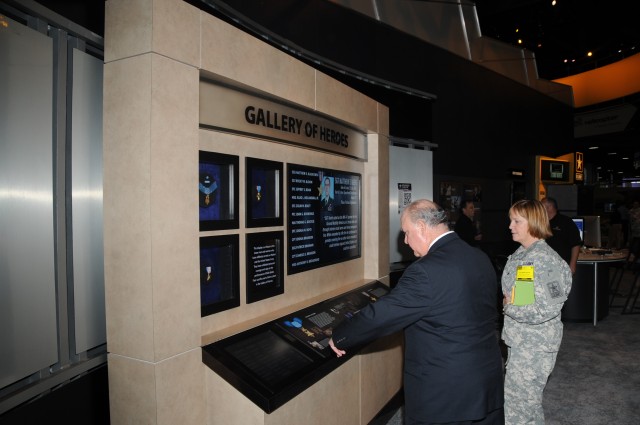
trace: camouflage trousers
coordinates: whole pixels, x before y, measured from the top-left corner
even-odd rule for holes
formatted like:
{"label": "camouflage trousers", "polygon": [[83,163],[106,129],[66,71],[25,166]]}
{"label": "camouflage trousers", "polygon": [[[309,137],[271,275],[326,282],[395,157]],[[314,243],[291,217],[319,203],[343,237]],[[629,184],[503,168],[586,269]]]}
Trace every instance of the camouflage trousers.
{"label": "camouflage trousers", "polygon": [[506,371],[504,389],[505,404],[504,409],[506,425],[545,425],[542,403],[543,392],[549,376],[555,365],[557,352],[542,352],[508,347],[508,356],[506,364]]}

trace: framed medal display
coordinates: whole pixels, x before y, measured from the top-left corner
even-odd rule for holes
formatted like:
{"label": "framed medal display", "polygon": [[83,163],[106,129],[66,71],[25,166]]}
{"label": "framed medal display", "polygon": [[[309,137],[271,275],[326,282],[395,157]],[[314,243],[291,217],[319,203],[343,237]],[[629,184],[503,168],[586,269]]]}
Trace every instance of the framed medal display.
{"label": "framed medal display", "polygon": [[282,197],[283,185],[283,164],[279,162],[246,157],[246,227],[251,228],[258,227],[279,226],[283,225],[282,209],[283,203]]}
{"label": "framed medal display", "polygon": [[228,229],[237,229],[239,225],[238,213],[239,209],[239,157],[237,156],[203,151],[199,151],[199,178],[198,185],[199,207],[199,227],[201,231]]}
{"label": "framed medal display", "polygon": [[246,235],[246,302],[251,303],[284,293],[283,274],[283,260],[282,251],[284,231],[276,231],[274,232],[251,233]]}
{"label": "framed medal display", "polygon": [[240,306],[239,289],[239,236],[235,234],[200,238],[200,274],[201,317]]}

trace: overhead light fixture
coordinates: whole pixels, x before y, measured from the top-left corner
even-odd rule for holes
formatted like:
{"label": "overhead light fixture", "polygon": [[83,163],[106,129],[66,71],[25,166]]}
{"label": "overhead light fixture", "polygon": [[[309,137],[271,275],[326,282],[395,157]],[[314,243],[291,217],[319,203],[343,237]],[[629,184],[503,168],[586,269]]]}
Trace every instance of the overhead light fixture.
{"label": "overhead light fixture", "polygon": [[555,6],[556,4],[556,0],[552,0],[551,4],[553,5],[551,6]]}
{"label": "overhead light fixture", "polygon": [[593,150],[598,149],[600,148],[597,146],[592,146],[588,147],[589,150]]}
{"label": "overhead light fixture", "polygon": [[608,152],[608,155],[617,155],[617,152]]}

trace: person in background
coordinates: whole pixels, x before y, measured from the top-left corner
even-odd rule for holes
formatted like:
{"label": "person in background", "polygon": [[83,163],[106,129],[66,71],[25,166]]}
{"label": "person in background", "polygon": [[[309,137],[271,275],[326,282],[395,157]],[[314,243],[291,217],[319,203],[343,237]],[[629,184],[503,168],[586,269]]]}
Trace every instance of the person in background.
{"label": "person in background", "polygon": [[572,219],[558,212],[557,202],[554,198],[546,197],[541,200],[549,219],[552,235],[546,239],[546,243],[556,251],[568,264],[573,275],[576,271],[578,256],[582,242],[578,229]]}
{"label": "person in background", "polygon": [[460,216],[456,222],[454,230],[459,236],[463,240],[472,246],[476,246],[478,241],[482,240],[482,235],[476,232],[476,228],[473,221],[475,210],[474,202],[472,200],[464,201],[460,209]]}
{"label": "person in background", "polygon": [[334,329],[329,344],[338,357],[344,355],[349,348],[388,334],[403,330],[405,338],[404,373],[405,425],[422,424],[503,424],[503,362],[495,329],[497,316],[495,293],[498,279],[487,255],[463,242],[455,232],[449,230],[446,211],[430,200],[418,200],[410,204],[401,214],[401,224],[405,237],[404,242],[409,245],[418,259],[408,267],[391,292],[363,309],[351,319],[343,321]]}
{"label": "person in background", "polygon": [[521,245],[508,259],[503,272],[501,282],[504,295],[504,320],[502,338],[508,348],[504,389],[505,394],[505,423],[513,425],[528,424],[544,425],[544,413],[542,405],[543,390],[554,367],[563,334],[563,325],[561,321],[561,310],[571,289],[572,274],[567,263],[544,240],[552,235],[546,211],[542,204],[535,200],[519,200],[509,209],[510,229],[513,240]]}

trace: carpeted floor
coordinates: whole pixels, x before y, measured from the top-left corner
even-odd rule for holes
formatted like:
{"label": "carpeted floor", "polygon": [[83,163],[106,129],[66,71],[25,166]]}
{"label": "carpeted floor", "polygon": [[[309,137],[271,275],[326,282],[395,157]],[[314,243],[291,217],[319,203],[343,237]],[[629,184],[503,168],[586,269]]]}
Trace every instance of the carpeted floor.
{"label": "carpeted floor", "polygon": [[[543,397],[546,425],[640,425],[640,305],[631,314],[621,314],[621,308],[611,308],[608,316],[594,327],[592,323],[565,323],[564,336],[554,371],[550,377]],[[369,425],[403,425],[402,412],[402,396],[397,396],[380,416]],[[620,288],[619,293],[626,296],[632,276],[629,272]],[[614,305],[624,304],[625,297],[617,296]]]}
{"label": "carpeted floor", "polygon": [[[557,363],[545,390],[543,402],[547,424],[578,425],[640,425],[640,314],[621,314],[621,308],[610,309],[609,315],[595,326],[589,323],[566,323],[563,341],[558,356]],[[622,304],[623,299],[618,296],[616,304]],[[628,289],[621,289],[623,294]]]}

